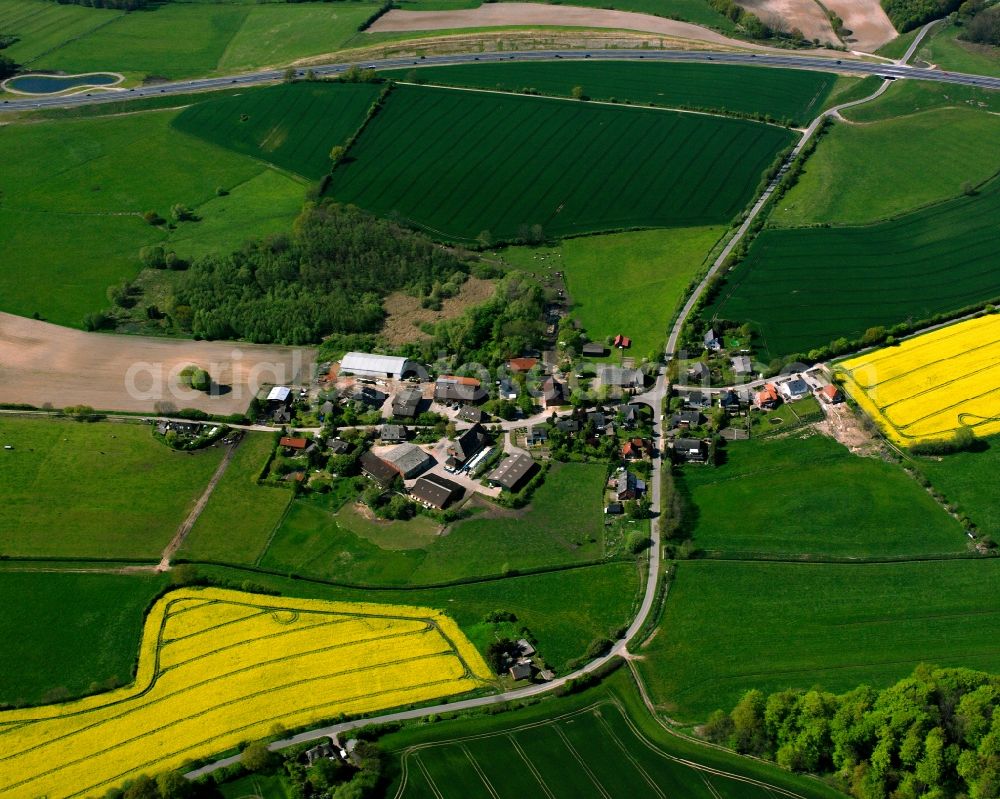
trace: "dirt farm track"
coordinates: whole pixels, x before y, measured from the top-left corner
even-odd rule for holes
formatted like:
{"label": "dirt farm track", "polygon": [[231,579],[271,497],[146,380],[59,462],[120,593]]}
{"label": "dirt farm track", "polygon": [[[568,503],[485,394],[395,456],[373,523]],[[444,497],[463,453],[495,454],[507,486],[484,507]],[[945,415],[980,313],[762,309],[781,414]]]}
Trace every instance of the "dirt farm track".
{"label": "dirt farm track", "polygon": [[[57,408],[85,404],[97,409],[149,413],[184,408],[194,408],[222,415],[245,411],[256,387],[265,384],[298,384],[310,380],[315,353],[313,349],[88,333],[0,312],[0,403],[25,403],[40,407],[47,404]],[[182,388],[175,375],[189,363],[205,369],[223,389],[216,397]]]}

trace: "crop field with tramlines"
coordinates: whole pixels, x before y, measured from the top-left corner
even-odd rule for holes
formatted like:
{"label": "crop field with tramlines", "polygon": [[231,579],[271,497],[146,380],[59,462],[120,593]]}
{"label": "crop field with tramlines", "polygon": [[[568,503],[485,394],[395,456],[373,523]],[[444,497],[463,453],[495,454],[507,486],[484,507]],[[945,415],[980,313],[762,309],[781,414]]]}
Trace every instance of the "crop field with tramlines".
{"label": "crop field with tramlines", "polygon": [[550,799],[574,799],[581,797],[631,796],[658,799],[683,796],[687,799],[764,799],[775,795],[766,785],[699,766],[665,752],[645,736],[617,701],[603,701],[561,716],[503,730],[411,747],[402,753],[402,774],[395,799],[462,799],[487,795],[499,799],[540,796]]}
{"label": "crop field with tramlines", "polygon": [[588,96],[596,100],[612,100],[744,114],[760,114],[805,125],[821,111],[837,78],[835,74],[786,69],[761,69],[743,66],[710,64],[561,61],[536,63],[465,64],[427,67],[418,70],[396,69],[380,73],[398,80],[417,80],[437,84],[517,91],[527,87],[548,95],[570,96],[574,86],[582,86]]}
{"label": "crop field with tramlines", "polygon": [[990,315],[948,326],[908,340],[897,346],[887,347],[840,363],[838,369],[844,376],[846,390],[879,424],[891,439],[902,444],[946,438],[961,426],[968,426],[983,437],[1000,431],[1000,315]]}
{"label": "crop field with tramlines", "polygon": [[746,205],[778,151],[792,143],[794,134],[782,128],[750,121],[645,108],[631,108],[555,99],[402,85],[391,94],[382,110],[365,128],[334,172],[328,195],[379,214],[396,215],[444,240],[473,241],[485,230],[495,239],[526,238],[532,226],[539,226],[547,237],[626,228],[690,226],[726,223]]}
{"label": "crop field with tramlines", "polygon": [[1000,217],[1000,179],[994,179],[972,196],[962,196],[872,225],[800,228],[763,231],[754,242],[746,259],[730,274],[715,303],[706,310],[708,316],[753,323],[757,331],[763,359],[808,351],[842,337],[857,339],[870,327],[931,318],[935,315],[1000,298],[1000,242],[995,221]]}
{"label": "crop field with tramlines", "polygon": [[350,84],[302,82],[275,86],[191,105],[172,122],[175,128],[231,150],[263,160],[311,179],[317,179],[330,170],[329,152],[334,145],[343,144],[362,122],[369,107],[380,91],[374,84]]}
{"label": "crop field with tramlines", "polygon": [[278,723],[292,728],[342,714],[354,715],[467,692],[483,685],[491,675],[485,663],[452,620],[438,611],[417,607],[270,597],[220,589],[179,589],[156,602],[145,623],[136,680],[130,687],[68,703],[0,712],[0,798],[93,796],[137,773],[162,771],[265,735]]}

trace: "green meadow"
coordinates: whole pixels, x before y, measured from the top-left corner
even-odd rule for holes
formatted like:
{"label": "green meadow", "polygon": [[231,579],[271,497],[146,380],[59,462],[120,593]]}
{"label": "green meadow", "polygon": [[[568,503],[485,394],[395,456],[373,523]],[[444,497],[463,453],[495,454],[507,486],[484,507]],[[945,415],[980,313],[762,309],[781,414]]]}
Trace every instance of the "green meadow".
{"label": "green meadow", "polygon": [[4,501],[0,506],[0,554],[10,556],[144,559],[155,562],[206,486],[224,452],[216,447],[194,453],[178,452],[155,440],[148,425],[4,418],[0,422],[0,441],[13,449],[0,451],[0,481],[4,486]]}
{"label": "green meadow", "polygon": [[692,537],[699,548],[735,557],[759,556],[865,558],[965,552],[965,539],[961,526],[936,504],[935,500],[897,465],[854,455],[838,442],[817,433],[729,442],[725,449],[725,462],[717,468],[686,467],[679,479],[692,506]]}
{"label": "green meadow", "polygon": [[921,662],[996,671],[1000,666],[1000,652],[996,647],[1000,624],[994,601],[1000,588],[1000,559],[956,560],[881,564],[836,564],[689,561],[678,564],[659,633],[644,648],[639,667],[656,703],[673,718],[685,721],[704,720],[715,708],[732,708],[745,691],[755,687],[767,693],[788,688],[819,688],[839,693],[863,683],[884,687],[909,674]]}
{"label": "green meadow", "polygon": [[1000,481],[993,479],[1000,471],[1000,436],[982,440],[976,450],[952,454],[944,457],[926,457],[913,460],[914,465],[925,474],[935,488],[942,493],[947,502],[954,504],[957,512],[966,514],[983,533],[992,537],[994,541],[1000,541]]}

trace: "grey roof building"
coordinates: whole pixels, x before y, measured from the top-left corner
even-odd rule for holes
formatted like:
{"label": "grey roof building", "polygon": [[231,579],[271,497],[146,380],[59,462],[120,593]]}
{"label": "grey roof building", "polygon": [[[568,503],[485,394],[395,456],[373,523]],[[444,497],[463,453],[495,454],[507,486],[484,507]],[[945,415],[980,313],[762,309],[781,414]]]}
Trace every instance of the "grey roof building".
{"label": "grey roof building", "polygon": [[480,424],[476,424],[467,430],[461,433],[453,443],[447,449],[449,460],[454,462],[455,466],[460,466],[472,458],[486,446],[489,439],[485,430]]}
{"label": "grey roof building", "polygon": [[396,394],[393,400],[392,407],[393,416],[404,418],[413,418],[417,415],[420,404],[423,398],[421,390],[412,386],[403,389]]}
{"label": "grey roof building", "polygon": [[739,375],[748,375],[753,373],[753,369],[751,360],[748,356],[740,355],[731,359],[731,362],[734,374]]}
{"label": "grey roof building", "polygon": [[361,456],[359,460],[360,467],[363,474],[373,480],[384,488],[388,487],[399,474],[396,469],[370,451],[366,451]]}
{"label": "grey roof building", "polygon": [[443,510],[451,503],[463,495],[464,491],[462,486],[452,481],[434,474],[430,474],[425,477],[418,478],[409,493],[419,502],[427,507]]}
{"label": "grey roof building", "polygon": [[402,443],[390,450],[382,456],[383,460],[398,471],[404,479],[411,479],[427,469],[433,464],[433,459],[418,446],[408,443]]}
{"label": "grey roof building", "polygon": [[703,440],[680,438],[675,440],[672,448],[677,459],[689,462],[704,462],[707,457],[707,445]]}
{"label": "grey roof building", "polygon": [[407,429],[404,425],[386,424],[382,426],[380,433],[380,439],[385,443],[397,443],[405,441],[407,437]]}
{"label": "grey roof building", "polygon": [[521,453],[508,457],[495,469],[488,475],[487,480],[491,485],[512,491],[516,491],[523,483],[537,468],[537,464],[530,456]]}
{"label": "grey roof building", "polygon": [[588,342],[582,345],[581,352],[582,355],[588,357],[602,357],[606,355],[608,351],[606,346],[602,343],[598,342]]}

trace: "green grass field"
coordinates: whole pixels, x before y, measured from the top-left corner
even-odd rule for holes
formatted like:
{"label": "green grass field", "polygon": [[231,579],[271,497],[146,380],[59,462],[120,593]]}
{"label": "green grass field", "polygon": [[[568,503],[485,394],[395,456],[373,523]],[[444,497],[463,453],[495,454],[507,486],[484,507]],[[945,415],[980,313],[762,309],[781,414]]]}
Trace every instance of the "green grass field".
{"label": "green grass field", "polygon": [[[874,221],[957,195],[965,182],[981,183],[1000,170],[1000,118],[967,107],[929,111],[869,125],[836,124],[825,136],[807,163],[799,182],[778,204],[770,218],[772,224],[783,228],[818,223],[858,224]],[[916,170],[911,167],[919,161],[921,168]]]}
{"label": "green grass field", "polygon": [[329,172],[331,165],[329,154],[334,145],[344,143],[362,123],[369,107],[380,91],[379,87],[371,84],[349,84],[300,82],[266,88],[194,105],[182,112],[174,121],[175,128],[240,153],[264,160],[313,180]]}
{"label": "green grass field", "polygon": [[[144,245],[173,239],[180,254],[191,255],[237,246],[247,237],[289,228],[304,199],[305,186],[258,162],[179,132],[169,124],[178,111],[164,110],[125,116],[6,125],[0,132],[0,155],[5,165],[0,177],[0,240],[7,262],[19,268],[0,271],[0,309],[26,316],[36,312],[58,324],[81,326],[84,315],[107,306],[107,286],[134,277],[139,268],[138,252]],[[194,208],[203,221],[181,223],[171,232],[146,224],[140,214],[151,209],[168,218],[175,202]],[[216,197],[220,187],[232,192],[228,197]]]}
{"label": "green grass field", "polygon": [[921,662],[994,671],[1000,668],[1000,618],[994,601],[1000,588],[1000,559],[960,560],[873,565],[851,564],[805,564],[693,561],[679,563],[659,632],[646,647],[639,665],[654,698],[674,719],[704,720],[714,708],[731,708],[746,690],[757,687],[767,693],[791,687],[842,692],[863,683],[884,687],[907,675]]}
{"label": "green grass field", "polygon": [[764,799],[781,794],[813,799],[841,796],[823,783],[672,734],[656,723],[642,704],[632,676],[623,667],[596,687],[569,697],[550,699],[503,714],[481,714],[405,726],[378,739],[380,747],[393,754],[386,765],[390,782],[386,796],[421,797],[521,796],[578,797],[604,796],[669,797],[703,797],[707,799]]}
{"label": "green grass field", "polygon": [[996,275],[1000,260],[1000,240],[996,235],[995,221],[1000,211],[1000,180],[994,179],[973,196],[963,196],[880,223],[867,226],[764,230],[753,243],[745,260],[731,273],[715,301],[704,313],[710,317],[751,322],[756,327],[761,360],[794,353],[804,353],[840,337],[859,338],[869,327],[930,318],[935,314],[989,301],[1000,296]]}
{"label": "green grass field", "polygon": [[333,52],[357,34],[357,27],[378,6],[374,2],[277,4],[226,3],[164,3],[153,8],[132,13],[52,4],[46,0],[5,0],[0,9],[0,30],[18,35],[21,40],[8,50],[10,56],[31,69],[73,72],[111,70],[139,77],[153,75],[174,79],[235,72],[263,66],[282,66],[300,58]]}
{"label": "green grass field", "polygon": [[582,86],[587,95],[596,100],[607,100],[745,114],[759,114],[805,126],[821,110],[838,76],[829,73],[706,64],[556,61],[541,63],[476,64],[391,70],[383,74],[401,80],[517,92],[529,87],[546,95],[569,97],[575,86]]}
{"label": "green grass field", "polygon": [[167,581],[166,575],[63,574],[59,575],[3,571],[0,575],[0,603],[6,611],[0,615],[0,632],[6,644],[0,650],[0,704],[39,703],[51,692],[62,689],[73,697],[92,690],[92,684],[113,680],[119,685],[130,683],[146,607]]}
{"label": "green grass field", "polygon": [[980,89],[972,87],[914,80],[896,81],[882,96],[873,101],[845,110],[842,114],[850,121],[864,123],[884,120],[939,108],[953,108],[976,109],[986,112],[1000,112],[1000,92]]}
{"label": "green grass field", "polygon": [[256,485],[256,480],[273,445],[273,437],[267,433],[250,434],[244,437],[223,477],[216,486],[207,504],[177,555],[185,559],[252,565],[263,550],[272,532],[280,522],[292,497],[292,492],[283,488]]}
{"label": "green grass field", "polygon": [[4,501],[0,506],[0,553],[10,556],[129,558],[156,560],[207,484],[223,454],[221,447],[190,453],[175,452],[154,439],[147,425],[16,419],[0,419],[0,440],[14,450],[0,452],[0,481],[4,486]]}
{"label": "green grass field", "polygon": [[603,555],[603,505],[604,465],[567,464],[554,466],[526,510],[501,513],[498,518],[482,518],[481,514],[455,524],[445,536],[438,535],[435,521],[422,515],[408,522],[371,522],[354,511],[355,496],[346,482],[330,495],[296,500],[259,563],[263,568],[355,584],[400,586],[432,584],[532,568],[554,566],[600,559]]}
{"label": "green grass field", "polygon": [[779,149],[791,143],[792,134],[780,128],[747,121],[656,110],[593,105],[575,101],[405,86],[396,90],[335,171],[328,194],[380,214],[397,214],[443,239],[472,240],[486,229],[497,241],[523,236],[530,225],[540,225],[548,236],[559,236],[631,227],[690,226],[724,223],[743,208]]}
{"label": "green grass field", "polygon": [[1000,482],[990,477],[1000,473],[1000,436],[984,439],[985,450],[981,451],[957,453],[940,458],[919,458],[914,463],[944,496],[975,523],[982,533],[988,534],[995,540],[1000,540]]}
{"label": "green grass field", "polygon": [[564,272],[568,293],[573,303],[572,312],[593,340],[624,333],[633,339],[633,352],[643,355],[659,350],[664,341],[671,315],[680,305],[689,283],[706,268],[705,258],[725,231],[721,226],[710,227],[662,229],[566,239],[551,248],[513,247],[504,250],[502,256],[512,266],[529,271],[545,271],[546,266]]}
{"label": "green grass field", "polygon": [[686,468],[681,479],[696,510],[692,536],[699,548],[738,557],[754,555],[864,557],[964,552],[966,539],[960,525],[945,513],[929,495],[897,466],[877,459],[856,456],[830,438],[815,433],[808,436],[757,439],[729,443],[726,448],[727,463],[717,468]]}
{"label": "green grass field", "polygon": [[916,54],[916,58],[936,65],[939,69],[983,75],[1000,75],[1000,48],[958,40],[958,36],[963,29],[953,24],[939,24],[921,44]]}

